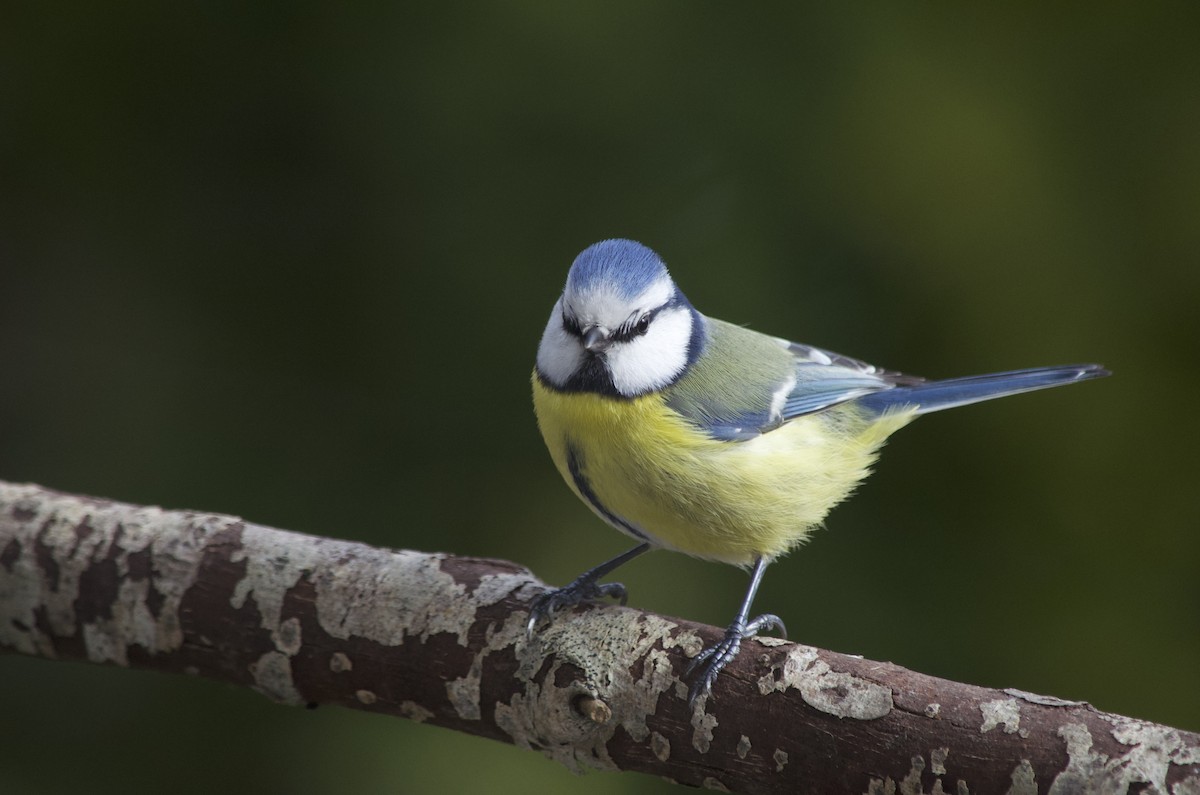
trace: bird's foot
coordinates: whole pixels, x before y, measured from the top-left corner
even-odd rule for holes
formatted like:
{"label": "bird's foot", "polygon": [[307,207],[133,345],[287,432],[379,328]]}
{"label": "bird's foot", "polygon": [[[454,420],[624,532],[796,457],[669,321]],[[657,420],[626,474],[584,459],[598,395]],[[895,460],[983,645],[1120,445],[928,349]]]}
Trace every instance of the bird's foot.
{"label": "bird's foot", "polygon": [[756,636],[760,631],[776,629],[786,638],[786,629],[781,619],[773,614],[763,614],[746,623],[736,620],[728,627],[722,640],[715,645],[704,650],[691,661],[685,673],[685,677],[691,677],[696,674],[689,688],[688,703],[692,709],[702,695],[708,695],[721,670],[738,655],[742,641]]}
{"label": "bird's foot", "polygon": [[539,625],[544,621],[552,621],[555,613],[564,608],[570,608],[582,602],[614,597],[623,606],[627,601],[627,594],[624,585],[620,583],[597,583],[596,578],[590,572],[583,575],[564,587],[544,593],[536,598],[531,606],[526,629],[526,638],[531,639]]}

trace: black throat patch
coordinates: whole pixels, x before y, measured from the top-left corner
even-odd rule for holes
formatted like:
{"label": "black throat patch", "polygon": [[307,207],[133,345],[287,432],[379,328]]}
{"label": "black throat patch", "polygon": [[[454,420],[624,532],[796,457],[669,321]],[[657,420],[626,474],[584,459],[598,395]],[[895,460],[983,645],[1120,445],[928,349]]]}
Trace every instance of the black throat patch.
{"label": "black throat patch", "polygon": [[598,355],[588,354],[584,362],[571,377],[564,386],[564,391],[577,392],[590,392],[612,397],[620,398],[625,397],[616,389],[612,376],[602,353]]}

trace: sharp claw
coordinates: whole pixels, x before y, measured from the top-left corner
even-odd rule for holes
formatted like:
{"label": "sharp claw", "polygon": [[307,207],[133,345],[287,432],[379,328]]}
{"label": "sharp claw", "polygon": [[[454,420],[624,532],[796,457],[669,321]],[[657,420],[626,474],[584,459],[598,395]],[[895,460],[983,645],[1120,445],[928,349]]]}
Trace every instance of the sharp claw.
{"label": "sharp claw", "polygon": [[526,629],[526,640],[532,640],[538,625],[547,618],[552,616],[554,609],[553,598],[557,592],[548,592],[540,595],[535,599],[530,608]]}
{"label": "sharp claw", "polygon": [[689,668],[688,675],[703,664],[702,669],[689,688],[689,706],[694,708],[701,695],[711,693],[711,688],[723,668],[736,657],[739,652],[744,629],[735,625],[718,644],[704,651],[693,660],[693,664]]}
{"label": "sharp claw", "polygon": [[684,674],[685,678],[690,678],[703,665],[702,669],[689,688],[688,699],[689,708],[694,709],[701,695],[711,694],[711,688],[723,668],[737,657],[743,640],[756,636],[761,630],[778,629],[786,633],[782,620],[772,614],[764,614],[745,624],[736,621],[728,627],[722,640],[713,646],[703,650],[690,662]]}
{"label": "sharp claw", "polygon": [[743,638],[754,636],[765,631],[778,630],[785,639],[788,633],[782,620],[778,616],[771,614],[765,614],[757,617],[747,625],[746,630],[747,634],[743,634]]}
{"label": "sharp claw", "polygon": [[713,655],[717,647],[714,646],[703,650],[694,657],[689,663],[684,673],[685,678],[690,678],[703,662]]}
{"label": "sharp claw", "polygon": [[625,587],[620,583],[597,584],[594,580],[579,579],[561,588],[546,592],[537,597],[531,605],[526,628],[526,638],[530,641],[543,621],[552,621],[556,612],[564,608],[570,608],[582,602],[609,597],[618,599],[621,605],[626,605],[627,593]]}

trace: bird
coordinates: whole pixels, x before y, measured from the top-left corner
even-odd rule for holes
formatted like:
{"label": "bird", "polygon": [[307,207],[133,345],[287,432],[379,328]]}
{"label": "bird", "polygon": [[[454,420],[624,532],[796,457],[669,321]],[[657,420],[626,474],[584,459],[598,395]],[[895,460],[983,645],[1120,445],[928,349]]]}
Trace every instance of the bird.
{"label": "bird", "polygon": [[867,475],[887,437],[920,415],[999,397],[1099,378],[1110,373],[1098,363],[1043,367],[933,381],[877,367],[831,351],[778,338],[701,314],[678,287],[658,253],[630,239],[606,239],[587,247],[573,261],[540,340],[532,377],[533,403],[538,426],[554,464],[569,487],[600,519],[636,541],[636,546],[588,570],[564,587],[544,592],[532,604],[525,629],[529,639],[558,613],[583,602],[612,598],[625,605],[628,593],[621,583],[600,581],[616,568],[655,548],[748,569],[751,579],[736,615],[719,642],[699,652],[686,670],[690,707],[709,694],[722,669],[737,656],[743,642],[764,631],[787,631],[777,614],[749,615],[766,567],[805,540]]}

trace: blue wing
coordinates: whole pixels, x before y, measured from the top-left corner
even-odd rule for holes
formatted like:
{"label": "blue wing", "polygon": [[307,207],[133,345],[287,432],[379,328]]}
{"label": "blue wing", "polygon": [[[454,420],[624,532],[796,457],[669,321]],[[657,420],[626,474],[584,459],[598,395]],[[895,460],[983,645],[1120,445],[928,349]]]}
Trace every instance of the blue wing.
{"label": "blue wing", "polygon": [[894,408],[915,408],[918,413],[926,413],[1004,396],[1059,386],[1109,375],[1109,371],[1096,364],[1042,367],[902,385],[887,391],[866,395],[857,400],[857,404],[879,413]]}
{"label": "blue wing", "polygon": [[[1046,367],[934,381],[879,368],[864,362],[815,347],[773,338],[717,321],[708,320],[721,354],[699,360],[691,375],[667,391],[667,405],[692,422],[713,438],[729,441],[744,441],[774,430],[790,420],[850,402],[869,411],[882,413],[890,409],[915,409],[917,413],[926,413],[1007,395],[1052,387],[1109,375],[1103,367],[1093,364]],[[741,378],[729,378],[729,367],[737,367]]]}
{"label": "blue wing", "polygon": [[[886,371],[862,362],[821,349],[763,335],[722,322],[709,320],[713,353],[698,360],[689,376],[667,392],[667,405],[714,438],[727,441],[743,441],[771,431],[793,418],[812,413],[904,383],[917,383],[921,380]],[[730,378],[731,367],[741,377]]]}
{"label": "blue wing", "polygon": [[858,398],[890,390],[901,384],[920,384],[925,379],[882,369],[856,359],[819,348],[798,343],[789,343],[788,348],[796,361],[795,382],[783,404],[782,417],[785,420],[811,413]]}

